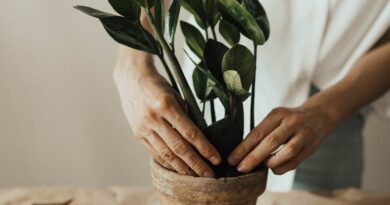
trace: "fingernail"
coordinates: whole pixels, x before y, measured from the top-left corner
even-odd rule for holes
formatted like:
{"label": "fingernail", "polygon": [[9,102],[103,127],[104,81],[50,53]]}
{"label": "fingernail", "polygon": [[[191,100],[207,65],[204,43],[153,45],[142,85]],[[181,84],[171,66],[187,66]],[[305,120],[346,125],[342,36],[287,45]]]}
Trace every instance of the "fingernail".
{"label": "fingernail", "polygon": [[221,161],[221,159],[220,158],[216,156],[212,156],[210,159],[210,161],[211,161],[213,165],[219,165]]}
{"label": "fingernail", "polygon": [[237,169],[239,172],[243,172],[244,173],[248,172],[248,167],[244,164],[240,164]]}
{"label": "fingernail", "polygon": [[210,178],[214,176],[211,172],[205,172],[203,175],[203,177]]}

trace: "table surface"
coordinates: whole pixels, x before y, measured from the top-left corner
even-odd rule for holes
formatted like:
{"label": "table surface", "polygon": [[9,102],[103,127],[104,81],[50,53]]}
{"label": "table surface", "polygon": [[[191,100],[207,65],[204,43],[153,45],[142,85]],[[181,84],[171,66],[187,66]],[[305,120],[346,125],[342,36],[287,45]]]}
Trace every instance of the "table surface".
{"label": "table surface", "polygon": [[[12,188],[0,189],[0,205],[159,205],[157,193],[151,189],[147,188],[111,187],[94,187],[88,188],[66,187],[50,187],[46,188]],[[322,194],[299,191],[283,193],[266,192],[258,199],[258,204],[264,205],[272,205],[276,204],[281,205],[290,204],[311,205],[315,204],[320,205],[326,204],[339,205],[390,205],[390,194],[383,194],[366,192],[354,189],[337,190],[332,193]]]}

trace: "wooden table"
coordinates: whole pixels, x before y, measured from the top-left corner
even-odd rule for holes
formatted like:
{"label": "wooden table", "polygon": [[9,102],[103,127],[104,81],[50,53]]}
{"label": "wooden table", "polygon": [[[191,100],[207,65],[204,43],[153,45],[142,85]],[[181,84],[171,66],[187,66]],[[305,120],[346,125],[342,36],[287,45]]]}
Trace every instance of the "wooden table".
{"label": "wooden table", "polygon": [[[157,194],[152,189],[144,188],[112,187],[70,188],[59,187],[53,188],[14,188],[0,189],[0,205],[89,205],[159,205]],[[334,193],[322,194],[316,194],[302,191],[298,192],[278,193],[270,192],[266,192],[258,199],[258,204],[265,205],[289,205],[293,204],[306,205],[322,205],[326,204],[337,205],[390,205],[390,194],[382,194],[366,192],[354,189],[338,190]]]}

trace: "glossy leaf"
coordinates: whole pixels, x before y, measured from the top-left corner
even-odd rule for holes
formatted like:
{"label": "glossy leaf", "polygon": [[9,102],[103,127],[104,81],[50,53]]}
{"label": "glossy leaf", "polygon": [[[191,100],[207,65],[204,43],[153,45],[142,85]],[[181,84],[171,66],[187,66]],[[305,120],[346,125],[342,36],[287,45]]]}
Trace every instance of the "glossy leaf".
{"label": "glossy leaf", "polygon": [[164,33],[165,27],[165,13],[164,4],[164,0],[154,0],[154,18],[156,25],[157,29],[163,33]]}
{"label": "glossy leaf", "polygon": [[140,16],[140,7],[138,4],[131,0],[109,0],[109,2],[115,11],[119,13],[121,15],[131,20],[135,21],[139,20]]}
{"label": "glossy leaf", "polygon": [[194,26],[190,24],[183,21],[181,21],[181,28],[185,38],[186,42],[189,47],[198,57],[202,59],[203,57],[203,50],[205,46],[206,43],[204,38],[201,32]]}
{"label": "glossy leaf", "polygon": [[93,17],[101,19],[103,18],[107,18],[114,17],[115,15],[101,11],[95,9],[90,7],[84,6],[75,6],[74,8],[81,11],[82,12]]}
{"label": "glossy leaf", "polygon": [[201,67],[204,68],[205,66],[206,65],[202,62],[201,61],[195,68],[192,75],[193,83],[196,95],[203,102],[211,99],[209,98],[212,92],[212,88],[210,84],[209,86],[209,78],[197,67]]}
{"label": "glossy leaf", "polygon": [[150,7],[153,6],[154,3],[153,0],[132,0],[130,1],[134,1],[139,5],[143,7],[146,7],[146,1]]}
{"label": "glossy leaf", "polygon": [[220,14],[217,9],[216,6],[216,0],[202,0],[203,7],[205,12],[205,16],[209,26],[214,27],[218,22],[220,18]]}
{"label": "glossy leaf", "polygon": [[222,87],[217,85],[218,84],[210,83],[211,88],[212,86],[213,93],[215,93],[215,94],[222,104],[224,106],[225,110],[229,110],[229,101],[228,94],[224,91]]}
{"label": "glossy leaf", "polygon": [[168,41],[171,45],[173,47],[175,35],[176,34],[177,26],[179,18],[181,8],[181,4],[180,1],[182,0],[173,0],[173,1],[168,11],[167,18],[166,23],[167,21],[167,29],[166,27],[167,35],[166,34]]}
{"label": "glossy leaf", "polygon": [[219,31],[220,33],[228,43],[232,46],[236,44],[240,41],[240,33],[237,27],[229,22],[225,20],[222,19],[220,22],[219,27]]}
{"label": "glossy leaf", "polygon": [[248,48],[239,44],[237,44],[228,51],[226,53],[223,58],[222,65],[222,69],[224,72],[230,70],[234,70],[238,72],[240,77],[241,77],[242,82],[242,86],[245,90],[249,91],[250,87],[252,84],[255,76],[256,68],[256,64],[254,55],[251,52]]}
{"label": "glossy leaf", "polygon": [[258,45],[262,45],[265,41],[265,37],[263,32],[257,23],[255,18],[236,0],[217,0],[217,7],[221,14],[225,19],[233,19],[235,23],[236,24],[240,25],[254,42]]}
{"label": "glossy leaf", "polygon": [[205,45],[203,58],[205,62],[207,67],[210,71],[221,84],[224,85],[223,75],[222,68],[222,62],[224,54],[230,49],[223,44],[217,41],[210,39],[209,39]]}
{"label": "glossy leaf", "polygon": [[139,22],[132,21],[124,17],[116,16],[88,7],[82,6],[76,6],[75,8],[89,15],[94,17],[99,18],[105,29],[112,38],[119,43],[135,49],[144,51],[149,53],[156,54],[161,54],[161,47],[151,34],[143,28]]}
{"label": "glossy leaf", "polygon": [[229,99],[227,93],[226,94],[221,83],[219,83],[217,79],[207,70],[206,70],[200,66],[196,63],[195,62],[186,51],[184,51],[187,56],[197,68],[198,69],[205,75],[209,78],[209,86],[211,86],[215,94],[219,99],[225,108],[225,109],[229,109]]}
{"label": "glossy leaf", "polygon": [[270,26],[269,21],[267,17],[265,9],[264,9],[259,0],[243,0],[242,3],[242,4],[255,18],[258,25],[259,25],[263,32],[265,37],[265,41],[267,41],[269,37],[270,33]]}
{"label": "glossy leaf", "polygon": [[193,15],[197,23],[201,28],[205,29],[206,27],[205,22],[207,19],[206,20],[206,15],[203,9],[202,2],[202,0],[181,0],[182,6]]}
{"label": "glossy leaf", "polygon": [[243,88],[242,81],[241,83],[241,78],[238,72],[234,70],[229,70],[224,72],[223,76],[228,89],[233,95],[237,97],[237,99],[241,102],[245,101],[251,94]]}

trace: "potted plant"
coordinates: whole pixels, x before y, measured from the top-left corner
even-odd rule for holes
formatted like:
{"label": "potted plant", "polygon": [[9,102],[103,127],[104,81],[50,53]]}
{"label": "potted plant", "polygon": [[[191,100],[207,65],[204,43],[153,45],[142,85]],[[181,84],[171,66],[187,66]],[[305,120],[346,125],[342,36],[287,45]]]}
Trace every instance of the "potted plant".
{"label": "potted plant", "polygon": [[[112,38],[121,44],[156,55],[161,61],[168,75],[173,87],[180,93],[186,102],[187,114],[204,133],[222,156],[222,162],[217,166],[210,164],[216,175],[215,179],[187,176],[183,176],[162,167],[154,162],[151,165],[153,184],[159,190],[162,204],[240,204],[244,205],[255,204],[257,197],[264,192],[266,181],[267,170],[261,167],[249,174],[244,175],[228,164],[227,157],[243,139],[244,125],[244,119],[243,102],[251,96],[250,129],[254,129],[254,118],[257,48],[266,42],[270,34],[269,24],[265,11],[258,0],[173,0],[166,13],[163,0],[108,0],[118,15],[109,14],[89,7],[81,6],[74,7],[83,12],[100,20],[106,30]],[[185,77],[175,53],[175,47],[174,40],[180,12],[183,7],[195,17],[198,27],[182,21],[180,23],[188,47],[198,59],[191,59],[194,64],[193,80],[195,95],[192,91]],[[224,107],[225,111],[224,119],[215,119],[214,100],[219,100]],[[140,19],[141,9],[145,13],[154,33],[150,33],[141,26]],[[251,39],[253,43],[253,52],[239,43],[241,35]],[[211,108],[211,121],[208,125],[204,118],[204,111],[206,104]],[[217,39],[217,30],[225,41]],[[194,94],[202,104],[201,109]],[[170,62],[169,66],[166,59]],[[189,58],[188,53],[184,51]]]}

